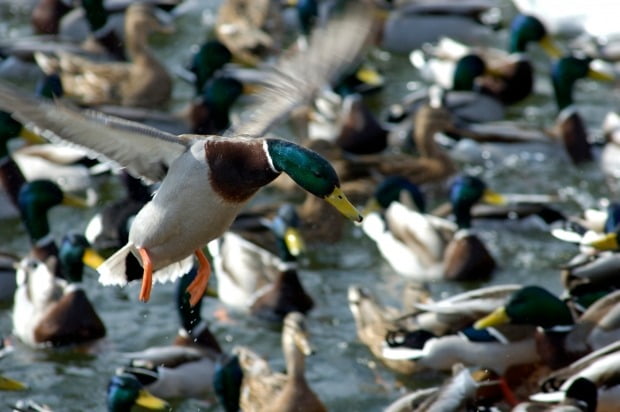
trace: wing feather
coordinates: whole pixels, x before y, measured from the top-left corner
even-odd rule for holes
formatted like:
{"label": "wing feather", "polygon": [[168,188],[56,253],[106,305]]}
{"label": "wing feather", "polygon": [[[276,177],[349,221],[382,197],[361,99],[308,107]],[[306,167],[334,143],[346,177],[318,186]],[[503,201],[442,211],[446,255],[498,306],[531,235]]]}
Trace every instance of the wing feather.
{"label": "wing feather", "polygon": [[235,128],[228,130],[227,135],[237,135],[262,136],[274,125],[286,118],[290,112],[301,105],[310,103],[321,90],[333,83],[357,62],[363,52],[372,31],[372,14],[365,9],[351,6],[340,16],[334,18],[324,26],[314,30],[309,41],[308,49],[293,54],[283,58],[269,71],[265,73],[264,86],[262,90],[256,97],[256,101],[246,111],[251,114]]}
{"label": "wing feather", "polygon": [[4,83],[0,83],[0,108],[8,112],[27,127],[51,141],[77,146],[87,150],[92,157],[109,161],[126,168],[133,174],[151,181],[159,181],[164,178],[170,164],[187,149],[189,142],[176,136],[142,124],[111,116],[92,110],[79,110],[59,101],[49,102],[33,98]]}

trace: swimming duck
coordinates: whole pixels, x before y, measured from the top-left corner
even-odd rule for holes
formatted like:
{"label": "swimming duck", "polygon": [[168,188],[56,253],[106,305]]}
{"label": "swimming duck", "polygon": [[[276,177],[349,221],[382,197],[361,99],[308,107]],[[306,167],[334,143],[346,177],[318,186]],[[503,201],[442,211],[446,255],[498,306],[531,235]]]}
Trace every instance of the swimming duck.
{"label": "swimming duck", "polygon": [[61,52],[54,57],[39,53],[35,54],[36,61],[46,74],[55,73],[59,74],[66,95],[75,98],[81,103],[91,105],[110,103],[132,106],[147,107],[154,107],[164,104],[170,99],[172,88],[172,80],[165,66],[154,57],[147,44],[149,35],[156,32],[168,33],[172,30],[160,22],[155,15],[151,6],[141,3],[131,5],[127,10],[125,23],[126,39],[126,46],[129,62],[110,63],[92,62],[81,57]]}
{"label": "swimming duck", "polygon": [[[20,262],[17,273],[17,290],[15,294],[13,308],[13,329],[16,336],[25,343],[36,348],[43,345],[60,346],[82,344],[89,344],[107,335],[105,327],[80,285],[84,263],[96,266],[102,261],[87,248],[86,240],[78,235],[69,235],[63,241],[59,248],[57,259],[51,255],[45,262],[28,257]],[[55,276],[55,265],[59,266],[64,279]]]}
{"label": "swimming duck", "polygon": [[[155,197],[141,209],[133,222],[128,243],[98,268],[103,284],[125,284],[128,280],[126,272],[128,255],[138,256],[144,269],[140,300],[149,300],[153,279],[163,281],[176,278],[190,268],[194,253],[200,262],[199,274],[190,286],[192,303],[196,303],[206,289],[210,271],[209,263],[201,249],[204,245],[224,232],[248,200],[262,187],[284,172],[309,192],[328,201],[350,220],[361,221],[362,217],[342,192],[337,175],[330,164],[316,153],[291,142],[275,138],[260,137],[293,106],[291,99],[305,99],[305,93],[322,86],[341,71],[362,50],[364,42],[363,30],[369,31],[369,18],[359,10],[334,20],[312,38],[310,51],[280,62],[280,74],[274,77],[274,86],[261,96],[268,102],[255,111],[253,117],[233,130],[230,137],[190,135],[177,136],[127,121],[123,121],[94,112],[79,112],[64,106],[31,99],[6,85],[0,87],[4,109],[9,109],[16,118],[28,121],[50,131],[50,135],[84,146],[127,167],[129,172],[153,181],[163,181]],[[306,71],[316,74],[312,79],[302,78]],[[332,42],[335,35],[341,42]]]}
{"label": "swimming duck", "polygon": [[[402,187],[402,181],[392,181],[387,186],[379,185],[374,198],[384,198],[378,203],[383,205],[384,217],[377,213],[372,213],[365,218],[362,228],[367,235],[375,241],[382,255],[396,272],[404,276],[421,281],[444,279],[461,280],[475,278],[488,278],[497,264],[482,242],[471,230],[471,207],[480,200],[497,203],[502,201],[502,197],[488,190],[484,182],[473,176],[464,175],[456,178],[451,187],[450,198],[456,219],[456,223],[432,215],[421,213],[400,202],[401,192],[397,190],[387,190],[393,185],[412,192]],[[414,200],[417,195],[408,195]]]}
{"label": "swimming duck", "polygon": [[[234,368],[236,360],[223,352],[216,338],[209,329],[207,323],[201,316],[201,301],[196,305],[192,307],[189,302],[189,295],[186,291],[188,285],[196,275],[195,268],[179,279],[176,289],[176,308],[180,316],[181,326],[173,345],[150,347],[144,350],[124,354],[130,360],[129,364],[121,368],[122,372],[134,375],[141,383],[147,391],[158,397],[166,399],[181,398],[197,398],[204,399],[214,394],[216,376],[223,374],[222,369]],[[234,386],[234,381],[228,383]],[[240,385],[240,381],[235,384]]]}
{"label": "swimming duck", "polygon": [[[614,342],[580,359],[561,369],[554,371],[543,380],[540,392],[531,395],[530,399],[539,402],[559,402],[570,397],[576,393],[588,394],[590,410],[595,411],[612,411],[617,407],[620,396],[620,389],[615,381],[620,360],[619,343]],[[590,388],[577,392],[578,384],[576,383],[581,380],[585,380],[591,383]]]}
{"label": "swimming duck", "polygon": [[325,406],[309,386],[304,375],[305,369],[305,363],[304,358],[313,352],[308,340],[305,317],[299,312],[291,312],[285,317],[282,332],[282,348],[286,363],[287,374],[273,372],[265,359],[245,347],[238,347],[233,350],[238,354],[243,373],[240,405],[242,410],[249,412],[258,411],[285,411],[289,410],[308,411],[326,411]]}
{"label": "swimming duck", "polygon": [[127,373],[120,373],[112,378],[108,384],[106,401],[109,412],[129,412],[136,405],[149,409],[156,410],[170,409],[167,402],[152,395],[145,390],[135,376]]}
{"label": "swimming duck", "polygon": [[297,268],[297,256],[304,250],[303,241],[299,231],[299,219],[292,205],[286,204],[279,208],[278,214],[272,219],[264,222],[275,237],[278,251],[276,254],[268,249],[244,237],[242,233],[228,231],[208,244],[217,281],[219,299],[229,307],[245,312],[249,312],[263,319],[280,323],[287,313],[295,311],[306,314],[314,305],[313,299],[308,295],[298,277]]}
{"label": "swimming duck", "polygon": [[506,304],[475,323],[474,328],[483,328],[505,324],[521,324],[539,326],[540,330],[536,335],[538,351],[546,364],[553,368],[565,366],[579,357],[598,349],[617,339],[620,333],[614,323],[618,316],[617,312],[620,307],[617,303],[620,299],[620,291],[612,292],[599,299],[578,317],[574,316],[567,304],[545,289],[538,286],[525,286],[513,294]]}
{"label": "swimming duck", "polygon": [[[426,79],[449,90],[460,91],[475,91],[494,97],[503,104],[514,104],[524,99],[532,93],[534,86],[534,68],[525,54],[530,43],[538,43],[551,58],[561,57],[561,51],[553,41],[542,23],[535,16],[519,14],[513,18],[510,28],[509,41],[507,52],[495,49],[472,48],[449,38],[444,38],[434,46],[429,46],[423,50],[414,50],[410,55],[410,60]],[[430,56],[426,57],[425,52]]]}

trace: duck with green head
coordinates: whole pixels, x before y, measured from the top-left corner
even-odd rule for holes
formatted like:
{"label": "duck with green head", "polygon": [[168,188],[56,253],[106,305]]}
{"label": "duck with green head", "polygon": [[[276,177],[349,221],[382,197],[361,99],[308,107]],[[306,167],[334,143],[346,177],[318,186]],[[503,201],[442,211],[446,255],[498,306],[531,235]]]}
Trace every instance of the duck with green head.
{"label": "duck with green head", "polygon": [[[495,261],[482,242],[471,229],[471,209],[474,204],[482,200],[487,202],[496,203],[504,201],[502,197],[487,189],[485,183],[476,177],[464,175],[456,178],[451,187],[450,196],[456,223],[428,214],[415,211],[401,202],[405,201],[411,206],[419,194],[406,187],[402,179],[392,180],[393,184],[380,186],[375,194],[379,204],[385,205],[383,216],[378,213],[372,213],[366,217],[363,226],[365,233],[374,240],[383,256],[398,273],[404,276],[418,280],[434,280],[443,279],[462,280],[485,279],[489,277],[495,267]],[[399,188],[403,190],[393,190]]]}
{"label": "duck with green head", "polygon": [[313,299],[307,294],[298,276],[297,258],[304,250],[304,244],[299,228],[300,222],[293,205],[285,204],[279,208],[276,216],[271,219],[264,217],[260,220],[261,225],[266,226],[275,241],[275,254],[267,245],[274,242],[264,241],[245,231],[228,231],[219,238],[209,243],[209,250],[213,258],[213,264],[217,279],[219,299],[229,307],[242,312],[248,312],[268,321],[281,322],[287,313],[294,311],[306,313],[314,306]]}
{"label": "duck with green head", "polygon": [[[289,141],[263,136],[295,106],[294,101],[303,101],[336,77],[361,53],[371,26],[370,16],[362,10],[354,9],[337,19],[311,37],[310,52],[290,56],[279,63],[279,70],[274,73],[271,87],[259,96],[260,108],[253,111],[253,117],[230,132],[230,137],[191,135],[178,136],[139,124],[112,118],[96,112],[78,111],[71,108],[30,98],[10,86],[0,85],[0,108],[11,111],[18,120],[29,121],[49,131],[51,135],[88,148],[126,167],[129,172],[152,181],[161,181],[161,186],[151,201],[146,204],[137,215],[131,227],[128,243],[99,267],[100,281],[106,284],[123,284],[127,282],[127,262],[137,257],[144,269],[140,301],[149,300],[153,280],[164,281],[177,278],[191,267],[194,254],[200,263],[198,275],[188,289],[195,305],[206,289],[210,273],[210,265],[202,250],[203,245],[224,233],[244,206],[259,189],[284,173],[309,193],[327,201],[349,219],[360,222],[362,217],[341,190],[338,176],[329,162],[315,152]],[[306,70],[317,70],[316,77],[309,79],[305,77]],[[336,35],[341,41],[336,46],[332,40]]]}
{"label": "duck with green head", "polygon": [[134,375],[122,372],[113,376],[108,385],[106,398],[107,406],[109,412],[130,412],[134,406],[139,406],[143,408],[154,410],[169,410],[169,406],[167,402],[152,395],[146,391]]}
{"label": "duck with green head", "polygon": [[554,369],[565,365],[583,355],[600,348],[618,339],[620,332],[616,324],[618,318],[617,307],[620,300],[620,293],[615,291],[599,299],[577,318],[573,314],[567,303],[540,286],[525,286],[513,294],[506,304],[475,323],[474,328],[486,328],[508,323],[515,324],[533,325],[539,327],[541,332],[537,334],[537,347],[542,359]]}

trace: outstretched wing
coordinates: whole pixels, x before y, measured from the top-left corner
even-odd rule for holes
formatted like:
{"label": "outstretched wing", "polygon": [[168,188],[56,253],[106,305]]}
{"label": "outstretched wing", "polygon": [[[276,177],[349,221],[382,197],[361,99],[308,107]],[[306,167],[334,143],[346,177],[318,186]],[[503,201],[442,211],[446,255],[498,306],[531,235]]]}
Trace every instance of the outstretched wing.
{"label": "outstretched wing", "polygon": [[285,118],[294,109],[300,105],[310,103],[320,90],[334,82],[358,61],[372,32],[372,16],[370,12],[360,7],[350,6],[339,16],[334,18],[323,27],[315,29],[310,38],[307,50],[300,50],[289,56],[285,55],[270,72],[265,73],[264,87],[256,97],[256,102],[248,108],[250,116],[237,126],[227,131],[226,135],[239,135],[262,136],[274,125]]}
{"label": "outstretched wing", "polygon": [[19,90],[4,83],[0,83],[0,108],[12,114],[17,120],[52,142],[60,142],[76,145],[87,150],[93,157],[110,161],[127,168],[130,173],[152,181],[158,181],[164,178],[171,162],[186,150],[188,143],[179,137],[142,124],[103,114],[93,110],[81,110],[71,107],[58,101],[54,102],[43,101],[26,95]]}

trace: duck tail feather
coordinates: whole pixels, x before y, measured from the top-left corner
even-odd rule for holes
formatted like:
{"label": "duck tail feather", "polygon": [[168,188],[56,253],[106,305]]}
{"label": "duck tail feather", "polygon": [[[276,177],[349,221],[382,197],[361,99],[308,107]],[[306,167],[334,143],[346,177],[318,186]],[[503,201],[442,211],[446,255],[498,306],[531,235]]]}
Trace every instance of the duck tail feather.
{"label": "duck tail feather", "polygon": [[131,274],[128,274],[128,269],[133,266],[129,260],[136,260],[132,253],[135,251],[135,245],[128,243],[117,251],[96,269],[99,273],[99,282],[104,285],[118,285],[122,286],[128,283],[128,281],[133,280]]}

